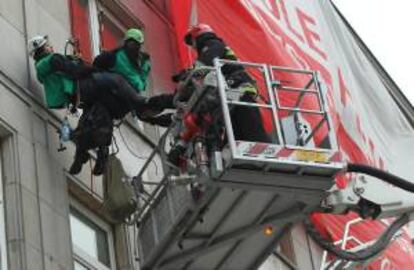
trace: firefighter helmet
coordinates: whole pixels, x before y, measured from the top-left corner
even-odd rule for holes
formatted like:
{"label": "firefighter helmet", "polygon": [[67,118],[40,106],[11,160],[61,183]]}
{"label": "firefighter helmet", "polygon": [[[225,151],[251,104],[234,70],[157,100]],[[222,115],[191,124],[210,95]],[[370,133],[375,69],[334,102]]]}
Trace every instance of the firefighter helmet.
{"label": "firefighter helmet", "polygon": [[47,36],[43,36],[39,35],[32,38],[28,41],[28,50],[30,55],[34,55],[36,51],[40,49],[46,45],[48,41],[48,37]]}
{"label": "firefighter helmet", "polygon": [[194,40],[199,36],[202,34],[207,33],[212,33],[214,32],[212,28],[209,25],[201,23],[190,27],[185,36],[184,40],[187,45],[193,45],[193,40]]}

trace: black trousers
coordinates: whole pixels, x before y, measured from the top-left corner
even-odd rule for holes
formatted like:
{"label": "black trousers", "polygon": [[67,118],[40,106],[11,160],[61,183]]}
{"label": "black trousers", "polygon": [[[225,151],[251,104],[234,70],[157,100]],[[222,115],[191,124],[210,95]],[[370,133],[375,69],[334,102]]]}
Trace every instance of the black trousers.
{"label": "black trousers", "polygon": [[[262,118],[260,113],[259,108],[239,105],[237,105],[232,108],[230,113],[232,121],[234,134],[236,140],[249,141],[258,142],[271,143],[271,138],[266,132],[264,128]],[[240,101],[252,103],[256,103],[254,95],[246,93],[241,96]]]}
{"label": "black trousers", "polygon": [[[76,145],[76,150],[74,160],[70,172],[76,174],[81,170],[83,164],[89,159],[88,150],[98,148],[98,156],[97,163],[101,167],[106,163],[108,148],[112,141],[113,125],[113,119],[121,119],[128,113],[133,111],[138,114],[145,109],[146,103],[146,98],[139,96],[131,85],[120,75],[108,72],[94,73],[91,77],[79,80],[78,91],[80,98],[81,107],[84,111],[74,132],[72,138]],[[102,173],[102,168],[96,170],[97,164],[94,168],[94,173]]]}
{"label": "black trousers", "polygon": [[83,108],[90,107],[97,102],[100,102],[103,106],[107,108],[111,115],[115,119],[121,119],[129,112],[133,111],[138,114],[145,110],[147,105],[146,98],[139,95],[131,85],[119,74],[108,72],[101,72],[99,73],[94,73],[91,77],[79,81],[79,91],[81,104]]}
{"label": "black trousers", "polygon": [[89,160],[89,155],[87,151],[90,149],[94,149],[98,148],[96,163],[92,173],[97,175],[102,174],[105,168],[109,150],[109,146],[112,142],[113,130],[113,119],[106,108],[98,101],[89,107],[85,107],[83,113],[78,121],[78,125],[72,134],[72,139],[75,143],[76,147],[75,155],[73,163],[70,169],[70,174],[76,174],[80,172],[84,163]]}
{"label": "black trousers", "polygon": [[[236,105],[230,107],[230,116],[235,140],[269,143],[272,142],[271,138],[266,132],[263,123],[259,108],[250,106]],[[227,142],[227,138],[226,134],[223,134],[224,130],[224,121],[218,97],[214,102],[210,101],[210,105],[214,105],[213,107],[209,106],[207,111],[203,111],[203,113],[210,113],[214,118],[213,123],[208,126],[206,135],[207,143],[209,149],[221,149]],[[255,96],[249,93],[245,93],[240,97],[240,101],[251,103],[256,103]]]}

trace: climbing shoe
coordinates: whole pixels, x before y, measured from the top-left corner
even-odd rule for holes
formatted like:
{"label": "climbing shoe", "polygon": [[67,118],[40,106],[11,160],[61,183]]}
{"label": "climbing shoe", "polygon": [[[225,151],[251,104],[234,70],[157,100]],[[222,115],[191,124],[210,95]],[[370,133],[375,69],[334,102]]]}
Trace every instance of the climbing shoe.
{"label": "climbing shoe", "polygon": [[90,157],[87,151],[76,151],[76,152],[73,163],[72,164],[69,170],[69,173],[72,175],[76,175],[81,172],[83,164],[87,162],[88,161]]}
{"label": "climbing shoe", "polygon": [[102,175],[104,172],[106,168],[109,155],[109,151],[108,147],[100,147],[97,152],[97,161],[96,159],[95,165],[92,172],[93,175]]}

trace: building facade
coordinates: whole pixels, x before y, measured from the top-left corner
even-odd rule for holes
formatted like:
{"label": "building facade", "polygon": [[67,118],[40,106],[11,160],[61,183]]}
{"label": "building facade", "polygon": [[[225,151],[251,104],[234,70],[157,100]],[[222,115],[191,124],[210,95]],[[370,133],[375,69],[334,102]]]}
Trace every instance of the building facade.
{"label": "building facade", "polygon": [[[146,49],[151,56],[153,64],[149,94],[170,89],[169,77],[175,69],[168,24],[162,13],[163,6],[147,1],[44,0],[8,0],[0,2],[0,34],[7,37],[0,47],[0,140],[1,144],[0,173],[0,268],[21,270],[70,269],[136,269],[136,253],[133,249],[133,228],[110,223],[99,209],[104,199],[103,178],[92,176],[90,166],[85,166],[81,174],[75,177],[68,175],[67,170],[72,160],[74,146],[68,143],[67,150],[58,153],[59,141],[56,129],[65,112],[52,111],[45,108],[43,91],[36,79],[32,60],[28,55],[26,45],[29,38],[39,34],[48,34],[56,52],[63,53],[66,39],[77,35],[85,58],[89,60],[102,49],[110,49],[121,43],[124,30],[130,27],[142,27],[146,34]],[[129,119],[115,134],[119,141],[119,158],[126,160],[125,169],[132,176],[138,171],[156,143],[158,134],[156,129]],[[73,125],[77,118],[71,118]]]}
{"label": "building facade", "polygon": [[[169,78],[179,69],[180,63],[174,28],[169,12],[172,1],[156,0],[0,0],[0,33],[3,38],[0,44],[0,270],[68,270],[72,269],[125,270],[139,269],[139,255],[135,244],[137,232],[137,227],[114,223],[105,211],[105,179],[91,175],[92,164],[84,166],[81,175],[72,176],[67,173],[74,154],[74,146],[68,142],[66,151],[57,151],[61,148],[57,129],[66,112],[48,110],[44,103],[44,93],[36,78],[33,63],[26,50],[28,38],[40,34],[47,34],[57,53],[64,53],[66,39],[73,37],[78,40],[83,58],[89,61],[102,50],[109,50],[122,43],[123,32],[130,27],[141,27],[145,33],[145,49],[151,56],[152,68],[147,96],[175,89]],[[155,146],[162,131],[133,119],[128,119],[115,133],[116,144],[112,149],[121,161],[128,176],[136,175]],[[301,226],[296,226],[285,237],[263,265],[261,269],[320,269],[322,252],[309,238]],[[149,181],[157,182],[163,176],[160,164],[154,163],[145,177]],[[77,117],[70,117],[71,124],[76,125]]]}

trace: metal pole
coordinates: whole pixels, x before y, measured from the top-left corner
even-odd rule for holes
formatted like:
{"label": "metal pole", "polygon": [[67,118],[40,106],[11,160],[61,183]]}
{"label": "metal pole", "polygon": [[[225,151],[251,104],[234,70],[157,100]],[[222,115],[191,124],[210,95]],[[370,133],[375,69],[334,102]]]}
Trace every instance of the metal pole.
{"label": "metal pole", "polygon": [[298,113],[311,114],[324,115],[325,113],[323,111],[315,110],[302,109],[298,108],[288,107],[279,107],[279,110],[283,110],[291,112],[290,114],[294,113]]}
{"label": "metal pole", "polygon": [[338,151],[338,148],[337,141],[333,124],[332,119],[329,113],[328,103],[326,98],[327,94],[328,94],[326,90],[321,88],[320,82],[318,77],[319,77],[318,73],[316,72],[315,71],[316,80],[316,84],[317,89],[321,94],[321,102],[322,102],[328,125],[329,132],[330,146],[331,150],[336,151]]}
{"label": "metal pole", "polygon": [[[277,87],[272,85],[272,93],[275,96],[271,95],[271,99],[273,97],[275,98],[273,99],[276,107],[276,113],[278,113],[279,108],[280,110],[281,105],[279,102],[279,98],[278,91]],[[286,142],[285,134],[281,126],[282,126],[282,124],[281,120],[277,115],[278,124],[277,126],[279,130],[278,129],[278,133],[280,133],[280,145],[285,146]],[[270,68],[269,66],[271,82],[276,80],[278,79],[274,77],[273,71],[275,68],[276,67],[272,66]]]}
{"label": "metal pole", "polygon": [[238,155],[236,152],[236,146],[232,124],[229,110],[227,102],[227,99],[225,91],[225,83],[223,75],[221,73],[221,61],[217,58],[215,59],[214,60],[214,64],[216,72],[217,79],[218,85],[218,91],[220,96],[223,113],[226,129],[229,144],[232,155],[233,158]]}
{"label": "metal pole", "polygon": [[313,71],[309,70],[288,68],[279,66],[272,66],[272,68],[280,71],[294,73],[308,74],[312,74]]}
{"label": "metal pole", "polygon": [[[278,140],[278,144],[280,145],[284,145],[284,141],[282,135],[281,130],[278,113],[278,109],[277,111],[278,106],[275,100],[274,89],[272,83],[273,79],[275,78],[270,79],[270,75],[271,73],[273,78],[273,74],[271,72],[271,68],[264,65],[263,66],[263,70],[265,77],[268,93],[270,101],[273,114],[272,118],[277,131]],[[277,89],[275,89],[276,93]]]}
{"label": "metal pole", "polygon": [[321,90],[319,86],[319,82],[316,70],[314,73],[313,71],[313,75],[315,82],[315,86],[317,94],[317,96],[319,107],[320,110],[326,112],[322,98]]}
{"label": "metal pole", "polygon": [[264,104],[260,104],[247,102],[239,101],[230,100],[226,102],[228,103],[226,104],[239,105],[252,107],[265,108],[272,109],[272,106],[270,105]]}

